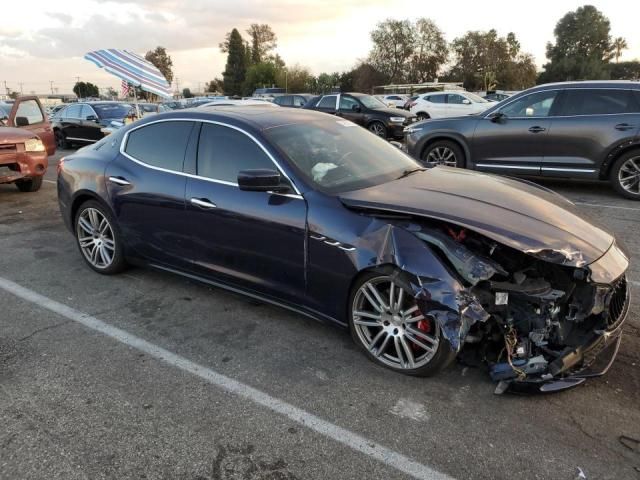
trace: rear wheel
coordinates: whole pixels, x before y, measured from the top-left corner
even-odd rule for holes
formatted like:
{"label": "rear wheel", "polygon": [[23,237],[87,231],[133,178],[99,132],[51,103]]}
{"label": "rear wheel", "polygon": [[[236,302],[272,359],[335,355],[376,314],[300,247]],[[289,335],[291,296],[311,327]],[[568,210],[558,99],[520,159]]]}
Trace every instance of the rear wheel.
{"label": "rear wheel", "polygon": [[103,274],[113,274],[122,271],[126,266],[123,250],[118,229],[114,219],[108,210],[96,201],[90,200],[81,205],[75,217],[75,234],[78,247],[88,265],[94,270]]}
{"label": "rear wheel", "polygon": [[441,140],[435,142],[427,147],[423,152],[421,159],[423,164],[433,167],[439,165],[462,168],[465,166],[465,161],[464,154],[459,145],[451,141],[445,140]]}
{"label": "rear wheel", "polygon": [[55,134],[56,144],[59,149],[67,149],[71,148],[71,143],[66,139],[66,135],[61,131],[56,129]]}
{"label": "rear wheel", "polygon": [[623,155],[615,162],[611,170],[610,177],[610,181],[616,191],[627,198],[636,200],[640,200],[640,150],[634,150]]}
{"label": "rear wheel", "polygon": [[16,183],[17,188],[22,192],[33,192],[37,191],[41,188],[43,180],[43,176],[34,177],[29,179],[25,179],[17,180]]}
{"label": "rear wheel", "polygon": [[418,376],[429,376],[438,372],[448,365],[456,357],[448,341],[443,337],[439,326],[435,320],[424,317],[419,310],[415,299],[408,289],[393,275],[381,272],[373,272],[364,276],[355,287],[350,299],[350,326],[353,339],[366,353],[375,362],[400,373]]}
{"label": "rear wheel", "polygon": [[417,119],[420,121],[425,120],[430,118],[430,116],[428,113],[424,112],[419,112],[417,115]]}
{"label": "rear wheel", "polygon": [[373,121],[368,127],[369,131],[380,137],[385,138],[387,137],[387,130],[384,124],[383,123],[378,121]]}

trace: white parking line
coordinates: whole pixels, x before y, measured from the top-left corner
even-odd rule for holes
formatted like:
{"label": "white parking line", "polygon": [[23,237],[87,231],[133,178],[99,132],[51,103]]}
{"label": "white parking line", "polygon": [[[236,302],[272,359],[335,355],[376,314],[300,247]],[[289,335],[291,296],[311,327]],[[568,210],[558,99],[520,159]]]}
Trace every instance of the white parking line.
{"label": "white parking line", "polygon": [[595,204],[583,202],[572,202],[577,205],[593,207],[600,208],[604,208],[619,209],[623,210],[640,211],[640,208],[628,207],[619,206],[611,205]]}
{"label": "white parking line", "polygon": [[49,183],[55,184],[58,182],[51,180],[45,179],[42,181]]}
{"label": "white parking line", "polygon": [[635,286],[638,287],[640,287],[640,283],[639,281],[635,281],[631,280],[630,283]]}
{"label": "white parking line", "polygon": [[451,477],[386,447],[339,426],[257,389],[200,365],[89,315],[37,293],[0,276],[0,288],[20,298],[105,335],[121,343],[145,353],[179,369],[200,377],[209,383],[289,418],[307,428],[345,445],[350,448],[373,458],[386,465],[418,479],[439,480],[453,480]]}

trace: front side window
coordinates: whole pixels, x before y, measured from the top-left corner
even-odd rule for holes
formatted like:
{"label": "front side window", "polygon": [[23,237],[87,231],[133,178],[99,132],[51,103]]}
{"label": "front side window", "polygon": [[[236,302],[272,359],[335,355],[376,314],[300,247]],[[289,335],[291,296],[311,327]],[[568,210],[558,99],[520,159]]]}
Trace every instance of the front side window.
{"label": "front side window", "polygon": [[44,121],[44,117],[37,101],[35,100],[29,100],[25,101],[21,101],[18,106],[15,117],[25,117],[28,121],[29,125],[40,123]]}
{"label": "front side window", "polygon": [[[293,102],[292,101],[292,97],[290,96],[281,96],[283,97],[276,98],[276,100],[280,100],[278,102],[279,105],[286,106],[292,106]],[[275,104],[275,99],[274,101]]]}
{"label": "front side window", "polygon": [[304,106],[306,103],[306,101],[305,97],[297,96],[294,98],[293,105],[293,106],[300,107]]}
{"label": "front side window", "polygon": [[126,153],[135,159],[144,163],[155,167],[182,173],[185,154],[191,131],[195,123],[184,121],[168,121],[150,124],[134,130],[129,133],[125,149]]}
{"label": "front side window", "polygon": [[349,111],[353,110],[354,106],[358,108],[359,105],[358,101],[352,97],[344,96],[344,95],[340,97],[340,110],[345,110]]}
{"label": "front side window", "polygon": [[385,140],[350,122],[332,119],[319,119],[311,122],[278,126],[265,130],[265,134],[272,144],[278,148],[289,161],[302,175],[321,189],[329,193],[337,193],[364,188],[396,179],[406,171],[421,167],[417,162]]}
{"label": "front side window", "polygon": [[439,95],[428,95],[423,98],[430,103],[443,104],[445,103],[445,97],[444,93]]}
{"label": "front side window", "polygon": [[619,89],[573,89],[566,91],[565,97],[561,111],[559,115],[567,116],[582,115],[599,115],[629,113],[640,113],[640,109],[635,99],[632,91]]}
{"label": "front side window", "polygon": [[447,97],[447,103],[460,105],[464,103],[465,98],[462,96],[458,94],[448,94]]}
{"label": "front side window", "polygon": [[557,91],[543,91],[524,96],[510,103],[499,111],[508,117],[516,118],[537,117],[548,117],[557,97]]}
{"label": "front side window", "polygon": [[95,117],[96,115],[92,108],[90,106],[86,105],[82,105],[81,109],[80,118],[86,121],[88,117],[91,116]]}
{"label": "front side window", "polygon": [[329,95],[331,96],[324,96],[318,104],[316,108],[320,108],[335,109],[337,96],[333,95]]}
{"label": "front side window", "polygon": [[358,96],[359,101],[367,108],[373,109],[388,108],[383,102],[376,98],[372,96],[368,95]]}
{"label": "front side window", "polygon": [[265,169],[276,170],[276,166],[256,142],[245,134],[232,128],[214,124],[204,123],[200,135],[198,150],[197,175],[216,180],[237,183],[238,174],[241,170],[258,169]]}

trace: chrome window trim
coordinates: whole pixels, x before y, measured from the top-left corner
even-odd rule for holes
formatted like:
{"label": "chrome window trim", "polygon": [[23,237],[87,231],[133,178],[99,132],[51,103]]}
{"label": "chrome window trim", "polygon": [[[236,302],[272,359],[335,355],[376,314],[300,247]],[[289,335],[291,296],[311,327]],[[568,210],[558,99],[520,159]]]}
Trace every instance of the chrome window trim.
{"label": "chrome window trim", "polygon": [[570,168],[545,167],[544,168],[544,165],[541,169],[541,170],[546,171],[562,171],[566,172],[587,173],[594,173],[597,171],[594,169]]}
{"label": "chrome window trim", "polygon": [[[570,87],[566,88],[557,88],[540,90],[523,95],[506,103],[498,109],[493,110],[482,118],[488,120],[488,116],[492,113],[500,111],[512,103],[526,97],[537,93],[554,91],[561,92],[572,90],[622,90],[632,92],[640,92],[640,89],[635,89],[627,87],[585,87],[581,88]],[[510,120],[521,119],[528,119],[532,120],[539,119],[546,119],[567,118],[603,116],[624,115],[640,115],[640,112],[629,112],[625,113],[595,114],[567,115],[524,117],[505,117]]]}
{"label": "chrome window trim", "polygon": [[119,151],[122,155],[134,162],[147,168],[192,178],[230,186],[238,187],[237,183],[186,173],[154,166],[137,159],[126,153],[125,148],[130,133],[147,126],[159,123],[170,122],[175,121],[208,123],[231,128],[242,133],[248,137],[259,146],[276,167],[280,173],[286,178],[295,190],[296,194],[287,194],[272,192],[271,194],[285,196],[292,198],[303,199],[302,195],[297,187],[266,148],[252,135],[241,128],[222,122],[212,120],[198,119],[180,117],[176,118],[160,119],[137,126],[129,130],[124,134],[120,144]]}

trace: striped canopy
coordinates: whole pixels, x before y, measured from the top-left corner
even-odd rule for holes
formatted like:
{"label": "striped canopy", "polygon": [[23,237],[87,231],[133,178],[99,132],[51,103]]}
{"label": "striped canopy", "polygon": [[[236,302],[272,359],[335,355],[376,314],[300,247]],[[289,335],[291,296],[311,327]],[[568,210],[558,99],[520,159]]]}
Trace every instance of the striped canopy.
{"label": "striped canopy", "polygon": [[86,54],[84,58],[96,64],[97,66],[137,87],[148,92],[167,98],[172,97],[171,87],[160,71],[151,63],[139,55],[130,51],[117,49],[104,49],[90,52]]}

